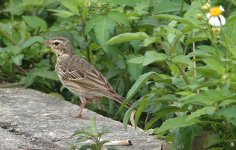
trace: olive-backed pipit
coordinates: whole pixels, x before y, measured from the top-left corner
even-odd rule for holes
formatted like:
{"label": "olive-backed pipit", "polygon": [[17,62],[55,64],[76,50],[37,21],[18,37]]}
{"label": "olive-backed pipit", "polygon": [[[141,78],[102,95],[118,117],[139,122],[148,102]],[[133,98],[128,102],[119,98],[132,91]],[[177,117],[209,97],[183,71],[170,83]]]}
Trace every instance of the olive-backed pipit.
{"label": "olive-backed pipit", "polygon": [[95,67],[85,60],[75,55],[71,42],[67,38],[63,37],[54,37],[56,38],[49,39],[46,43],[47,46],[51,48],[57,57],[55,68],[60,80],[64,85],[68,89],[75,94],[80,97],[81,103],[79,113],[74,117],[82,117],[82,112],[87,102],[91,101],[98,100],[103,96],[114,100],[119,103],[122,103],[122,97],[115,92],[112,87],[105,78]]}

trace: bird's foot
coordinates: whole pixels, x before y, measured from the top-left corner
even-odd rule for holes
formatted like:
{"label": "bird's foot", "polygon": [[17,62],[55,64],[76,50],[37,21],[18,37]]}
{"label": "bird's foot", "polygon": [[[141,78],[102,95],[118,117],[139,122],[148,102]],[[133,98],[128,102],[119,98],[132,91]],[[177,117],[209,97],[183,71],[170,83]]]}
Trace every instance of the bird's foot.
{"label": "bird's foot", "polygon": [[83,118],[82,114],[76,113],[69,116],[73,117],[71,118]]}

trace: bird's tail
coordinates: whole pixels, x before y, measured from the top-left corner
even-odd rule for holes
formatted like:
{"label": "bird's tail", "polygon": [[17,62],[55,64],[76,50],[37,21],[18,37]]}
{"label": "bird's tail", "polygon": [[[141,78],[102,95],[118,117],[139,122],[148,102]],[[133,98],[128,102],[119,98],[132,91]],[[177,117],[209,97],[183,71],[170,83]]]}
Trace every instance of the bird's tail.
{"label": "bird's tail", "polygon": [[[117,94],[114,94],[114,96],[113,94],[111,98],[120,104],[122,104],[124,100],[125,99],[121,96]],[[125,106],[126,108],[130,108],[131,106],[130,102],[129,104],[128,102]]]}

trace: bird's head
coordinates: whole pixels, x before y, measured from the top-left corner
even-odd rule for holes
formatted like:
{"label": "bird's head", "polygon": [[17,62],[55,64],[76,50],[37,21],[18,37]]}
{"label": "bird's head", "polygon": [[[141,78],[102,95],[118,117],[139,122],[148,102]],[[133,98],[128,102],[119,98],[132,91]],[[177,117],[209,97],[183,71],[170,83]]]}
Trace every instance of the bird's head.
{"label": "bird's head", "polygon": [[45,44],[52,49],[54,53],[58,56],[60,56],[64,54],[67,54],[72,55],[74,53],[72,48],[72,44],[71,44],[70,40],[62,36],[58,37],[57,37],[49,39]]}

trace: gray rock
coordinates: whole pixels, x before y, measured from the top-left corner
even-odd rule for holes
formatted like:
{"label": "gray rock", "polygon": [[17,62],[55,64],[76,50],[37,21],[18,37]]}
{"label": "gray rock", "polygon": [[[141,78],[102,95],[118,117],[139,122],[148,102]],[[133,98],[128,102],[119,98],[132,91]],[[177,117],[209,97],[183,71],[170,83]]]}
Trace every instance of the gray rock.
{"label": "gray rock", "polygon": [[34,90],[18,88],[16,89],[0,89],[0,150],[64,150],[69,149],[69,146],[75,142],[75,138],[71,138],[71,135],[78,129],[82,129],[88,127],[89,122],[92,117],[96,115],[97,127],[108,126],[111,132],[102,136],[103,139],[108,140],[119,140],[130,139],[133,144],[132,146],[121,146],[117,149],[138,150],[160,150],[162,142],[154,137],[149,135],[141,129],[135,129],[129,125],[127,131],[124,130],[123,124],[90,111],[86,109],[83,111],[84,118],[80,119],[76,119],[69,116],[80,108],[78,106],[49,95]]}

